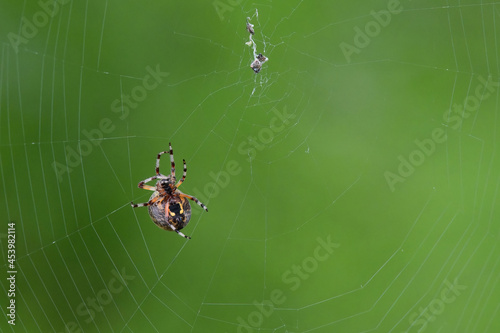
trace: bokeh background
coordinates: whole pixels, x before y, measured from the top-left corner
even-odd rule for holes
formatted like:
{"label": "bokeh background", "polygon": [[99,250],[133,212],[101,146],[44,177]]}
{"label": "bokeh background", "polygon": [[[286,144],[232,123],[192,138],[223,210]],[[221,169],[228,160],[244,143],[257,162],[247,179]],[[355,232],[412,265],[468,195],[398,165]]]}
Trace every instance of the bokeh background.
{"label": "bokeh background", "polygon": [[[500,2],[479,0],[389,1],[135,1],[97,0],[46,2],[2,0],[0,4],[1,58],[0,68],[1,250],[1,332],[203,332],[497,332],[500,328],[500,253],[499,243],[500,157],[499,144]],[[189,170],[182,191],[196,196],[210,208],[208,214],[194,204],[191,223],[182,231],[193,238],[188,240],[154,226],[145,208],[132,209],[129,202],[146,202],[152,192],[136,188],[138,182],[154,174],[156,153],[167,149],[171,141],[180,176],[184,158]],[[16,222],[16,326],[7,325],[7,222]],[[249,68],[254,57],[245,26],[247,16],[254,25],[257,50],[269,58],[258,75]],[[161,169],[168,174],[166,155]]]}

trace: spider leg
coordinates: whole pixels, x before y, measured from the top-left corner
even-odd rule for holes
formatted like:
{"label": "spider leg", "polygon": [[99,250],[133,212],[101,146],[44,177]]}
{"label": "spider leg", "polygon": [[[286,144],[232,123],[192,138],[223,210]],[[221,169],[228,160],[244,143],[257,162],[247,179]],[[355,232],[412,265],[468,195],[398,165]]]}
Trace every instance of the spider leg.
{"label": "spider leg", "polygon": [[156,191],[156,187],[147,185],[144,185],[144,182],[140,182],[138,185],[138,187],[144,189],[152,191]]}
{"label": "spider leg", "polygon": [[183,158],[183,175],[182,177],[176,185],[177,188],[183,183],[186,177],[187,171],[186,161]]}
{"label": "spider leg", "polygon": [[195,202],[205,210],[208,212],[208,208],[201,202],[196,198],[193,196],[188,195],[183,193],[179,191],[180,193],[179,192],[180,197],[184,197],[189,199]]}
{"label": "spider leg", "polygon": [[156,191],[156,188],[152,186],[146,185],[144,184],[156,179],[161,178],[157,175],[156,175],[142,181],[138,183],[138,187],[144,189],[152,191]]}
{"label": "spider leg", "polygon": [[158,153],[157,157],[156,166],[156,175],[159,176],[161,175],[159,171],[160,159],[161,155],[168,153],[170,154],[171,168],[171,174],[174,178],[175,176],[175,166],[173,154],[173,150],[171,146],[171,143],[169,143],[169,146],[170,150],[168,151],[163,151],[159,153]]}
{"label": "spider leg", "polygon": [[156,162],[156,166],[155,171],[157,176],[160,176],[161,175],[159,171],[160,159],[161,155],[166,154],[164,153],[168,153],[168,151],[163,151],[159,153],[158,153]]}
{"label": "spider leg", "polygon": [[168,223],[169,209],[169,202],[167,202],[167,204],[165,206],[165,216],[167,217],[165,221],[171,229],[181,236],[187,239],[191,239],[191,237],[185,235],[174,227],[169,221]]}
{"label": "spider leg", "polygon": [[132,202],[130,203],[133,208],[148,206],[151,204],[150,202],[135,204]]}
{"label": "spider leg", "polygon": [[[161,178],[159,176],[155,175],[155,176],[148,178],[138,183],[138,187],[144,189],[152,191],[156,191],[156,187],[147,185],[144,184],[155,179]],[[145,203],[135,204],[132,202],[131,201],[131,206],[135,208],[140,207],[148,206],[157,201],[154,199]]]}
{"label": "spider leg", "polygon": [[142,207],[148,206],[154,203],[159,200],[157,199],[160,197],[156,197],[151,200],[145,203],[135,204],[132,202],[131,201],[131,205],[133,208]]}
{"label": "spider leg", "polygon": [[175,165],[174,161],[173,150],[171,146],[171,144],[169,141],[169,146],[170,152],[169,150],[171,165],[171,175],[174,180],[175,178]]}

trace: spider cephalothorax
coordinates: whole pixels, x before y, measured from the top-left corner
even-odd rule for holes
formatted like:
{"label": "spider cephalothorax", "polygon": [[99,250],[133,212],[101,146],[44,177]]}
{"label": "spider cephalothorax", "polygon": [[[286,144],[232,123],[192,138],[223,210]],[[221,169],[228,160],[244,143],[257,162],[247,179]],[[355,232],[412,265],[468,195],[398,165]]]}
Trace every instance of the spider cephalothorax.
{"label": "spider cephalothorax", "polygon": [[[159,168],[160,158],[162,154],[167,153],[167,151],[160,152],[157,156],[156,167],[156,175],[139,182],[138,187],[149,190],[154,192],[147,203],[135,204],[131,202],[132,208],[148,206],[148,212],[153,221],[161,228],[169,231],[173,231],[186,238],[191,238],[179,231],[187,225],[191,217],[191,208],[188,200],[193,200],[204,209],[208,211],[207,207],[194,197],[183,193],[177,189],[185,181],[187,169],[185,160],[183,160],[184,169],[182,178],[176,184],[175,170],[175,166],[171,144],[169,142],[169,149],[171,164],[171,175],[165,176],[159,172]],[[156,187],[145,185],[145,183],[157,179]]]}
{"label": "spider cephalothorax", "polygon": [[175,184],[176,180],[174,176],[174,178],[169,177],[166,179],[162,179],[157,182],[156,187],[156,191],[157,191],[162,195],[173,195],[177,189],[176,185]]}

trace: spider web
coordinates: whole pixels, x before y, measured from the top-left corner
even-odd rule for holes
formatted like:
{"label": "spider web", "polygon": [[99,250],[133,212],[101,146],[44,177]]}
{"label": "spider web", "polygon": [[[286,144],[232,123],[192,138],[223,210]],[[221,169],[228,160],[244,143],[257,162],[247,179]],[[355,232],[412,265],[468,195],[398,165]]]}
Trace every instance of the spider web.
{"label": "spider web", "polygon": [[[313,3],[303,1],[271,2],[226,1],[152,4],[89,0],[60,2],[44,22],[40,3],[2,1],[2,44],[0,72],[0,171],[3,192],[0,208],[5,223],[16,222],[16,326],[8,325],[7,225],[0,232],[2,264],[2,332],[494,332],[500,328],[500,288],[499,209],[500,167],[498,139],[500,83],[499,44],[500,1],[400,1],[401,13],[393,1]],[[130,202],[147,202],[151,192],[136,188],[139,181],[153,175],[156,154],[172,143],[179,177],[184,157],[189,171],[181,191],[195,196],[208,206],[209,213],[192,204],[192,219],[183,232],[193,238],[189,241],[154,226],[145,208],[131,209]],[[255,56],[253,49],[269,58],[258,75],[249,67]],[[251,47],[245,25],[248,16],[255,30]],[[29,37],[15,49],[8,34]],[[380,10],[395,9],[386,23]],[[374,29],[365,37],[355,35],[367,27]],[[347,56],[341,44],[357,49]],[[27,19],[36,28],[25,32]],[[162,159],[163,174],[170,165]]]}

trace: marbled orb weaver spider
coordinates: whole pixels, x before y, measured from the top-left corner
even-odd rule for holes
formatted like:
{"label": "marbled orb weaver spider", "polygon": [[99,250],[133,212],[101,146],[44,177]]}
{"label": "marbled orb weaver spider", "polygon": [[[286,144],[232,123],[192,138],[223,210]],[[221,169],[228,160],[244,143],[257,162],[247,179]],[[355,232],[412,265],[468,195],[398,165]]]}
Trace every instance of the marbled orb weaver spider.
{"label": "marbled orb weaver spider", "polygon": [[[192,200],[208,212],[207,207],[196,198],[190,195],[185,194],[178,190],[178,187],[185,181],[187,169],[185,160],[183,160],[183,177],[176,183],[174,158],[171,143],[169,143],[169,151],[165,151],[158,153],[156,163],[156,175],[146,179],[138,183],[138,187],[147,190],[154,191],[148,202],[137,204],[131,202],[131,206],[135,208],[147,206],[150,217],[157,226],[165,230],[174,231],[181,236],[190,239],[191,237],[184,235],[180,230],[184,228],[188,223],[191,217],[191,208],[188,199]],[[171,173],[168,177],[159,172],[160,156],[168,152],[170,154],[171,168]],[[157,178],[156,187],[150,186],[145,184]]]}

